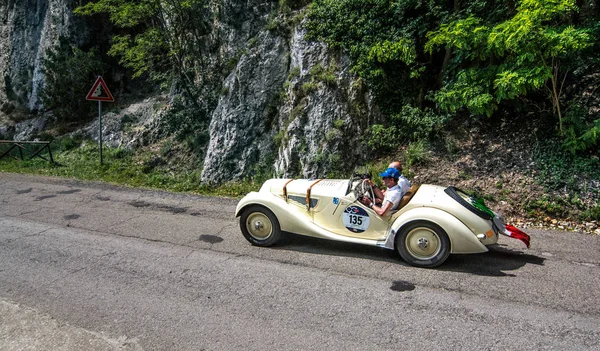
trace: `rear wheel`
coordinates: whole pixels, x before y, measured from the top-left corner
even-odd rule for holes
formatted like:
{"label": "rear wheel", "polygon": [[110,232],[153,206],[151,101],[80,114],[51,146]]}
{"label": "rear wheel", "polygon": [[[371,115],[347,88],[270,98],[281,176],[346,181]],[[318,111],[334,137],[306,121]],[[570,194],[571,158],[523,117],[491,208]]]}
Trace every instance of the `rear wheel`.
{"label": "rear wheel", "polygon": [[403,227],[396,237],[396,248],[402,258],[408,263],[413,266],[430,268],[438,266],[444,262],[448,257],[450,253],[450,241],[446,232],[440,227],[432,222],[424,221],[417,221],[408,224]]}
{"label": "rear wheel", "polygon": [[274,245],[282,236],[279,223],[275,215],[268,209],[262,206],[254,205],[243,210],[240,220],[240,228],[245,238],[254,245],[261,246],[265,246],[263,247]]}

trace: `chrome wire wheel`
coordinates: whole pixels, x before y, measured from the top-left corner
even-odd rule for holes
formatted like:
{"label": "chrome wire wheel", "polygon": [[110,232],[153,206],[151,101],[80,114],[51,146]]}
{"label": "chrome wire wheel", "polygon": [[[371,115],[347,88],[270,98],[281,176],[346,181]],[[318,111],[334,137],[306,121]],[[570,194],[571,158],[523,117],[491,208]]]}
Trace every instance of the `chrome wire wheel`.
{"label": "chrome wire wheel", "polygon": [[448,257],[450,253],[450,241],[448,235],[441,227],[434,223],[423,220],[419,220],[407,224],[402,227],[398,233],[395,240],[396,248],[402,258],[408,263],[413,266],[430,268],[435,267],[443,263]]}
{"label": "chrome wire wheel", "polygon": [[276,243],[282,236],[282,234],[278,220],[274,213],[264,206],[258,205],[252,205],[242,210],[240,221],[240,228],[245,238],[254,245],[261,246],[270,246]]}

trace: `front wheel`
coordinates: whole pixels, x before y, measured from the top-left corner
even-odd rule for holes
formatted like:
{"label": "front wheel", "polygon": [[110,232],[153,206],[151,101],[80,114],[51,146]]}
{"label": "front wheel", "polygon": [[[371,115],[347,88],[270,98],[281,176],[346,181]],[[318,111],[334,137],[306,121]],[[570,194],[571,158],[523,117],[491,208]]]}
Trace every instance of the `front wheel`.
{"label": "front wheel", "polygon": [[254,205],[243,210],[240,220],[240,228],[245,238],[254,245],[266,247],[273,245],[281,238],[281,231],[279,223],[275,215],[268,209],[262,206]]}
{"label": "front wheel", "polygon": [[411,265],[419,267],[431,268],[441,265],[448,257],[450,253],[450,241],[446,232],[440,227],[432,222],[424,221],[415,221],[403,227],[396,237],[396,248],[402,258]]}

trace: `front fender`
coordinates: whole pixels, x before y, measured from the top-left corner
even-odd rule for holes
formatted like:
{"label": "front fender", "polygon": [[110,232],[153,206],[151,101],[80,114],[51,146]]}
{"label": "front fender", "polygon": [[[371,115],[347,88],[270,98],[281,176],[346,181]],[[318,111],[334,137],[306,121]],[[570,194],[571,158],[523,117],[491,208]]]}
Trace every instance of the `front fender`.
{"label": "front fender", "polygon": [[250,192],[239,201],[236,207],[235,213],[235,217],[239,217],[240,216],[242,211],[245,207],[250,205],[255,204],[260,201],[260,194],[257,192]]}
{"label": "front fender", "polygon": [[279,222],[281,230],[301,234],[310,235],[313,230],[312,225],[312,212],[307,211],[304,206],[297,206],[286,203],[284,199],[269,192],[251,192],[241,199],[236,208],[236,217],[241,215],[242,211],[247,207],[253,205],[259,205],[265,207],[275,214]]}
{"label": "front fender", "polygon": [[416,220],[425,220],[436,224],[446,231],[449,237],[451,245],[451,253],[456,254],[462,254],[488,252],[488,249],[477,238],[475,234],[463,223],[450,213],[434,208],[418,207],[403,213],[396,219],[392,225],[393,233],[398,234],[406,224]]}

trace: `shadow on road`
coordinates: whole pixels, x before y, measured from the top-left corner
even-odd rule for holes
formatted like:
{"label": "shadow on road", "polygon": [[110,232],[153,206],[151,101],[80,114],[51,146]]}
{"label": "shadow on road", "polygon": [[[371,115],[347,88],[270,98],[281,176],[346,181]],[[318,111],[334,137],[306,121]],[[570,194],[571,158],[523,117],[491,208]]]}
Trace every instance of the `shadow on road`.
{"label": "shadow on road", "polygon": [[499,246],[491,246],[489,252],[485,253],[464,255],[451,255],[447,261],[438,269],[442,270],[462,272],[485,276],[495,276],[500,277],[516,275],[507,273],[504,271],[514,271],[528,264],[543,265],[546,258],[544,258]]}
{"label": "shadow on road", "polygon": [[347,257],[362,258],[379,261],[404,263],[395,251],[383,248],[358,244],[342,242],[305,236],[290,233],[286,233],[285,238],[282,242],[272,247],[277,250],[285,250],[324,255]]}
{"label": "shadow on road", "polygon": [[[498,277],[510,277],[516,275],[507,273],[504,271],[514,271],[528,264],[543,265],[546,258],[540,257],[504,247],[500,245],[489,246],[490,252],[478,254],[450,255],[444,264],[434,269],[442,271],[450,271],[468,273],[476,275]],[[382,248],[309,237],[292,234],[288,234],[283,242],[271,248],[278,250],[286,250],[323,255],[360,258],[388,262],[393,262],[401,265],[408,266],[395,251]]]}

